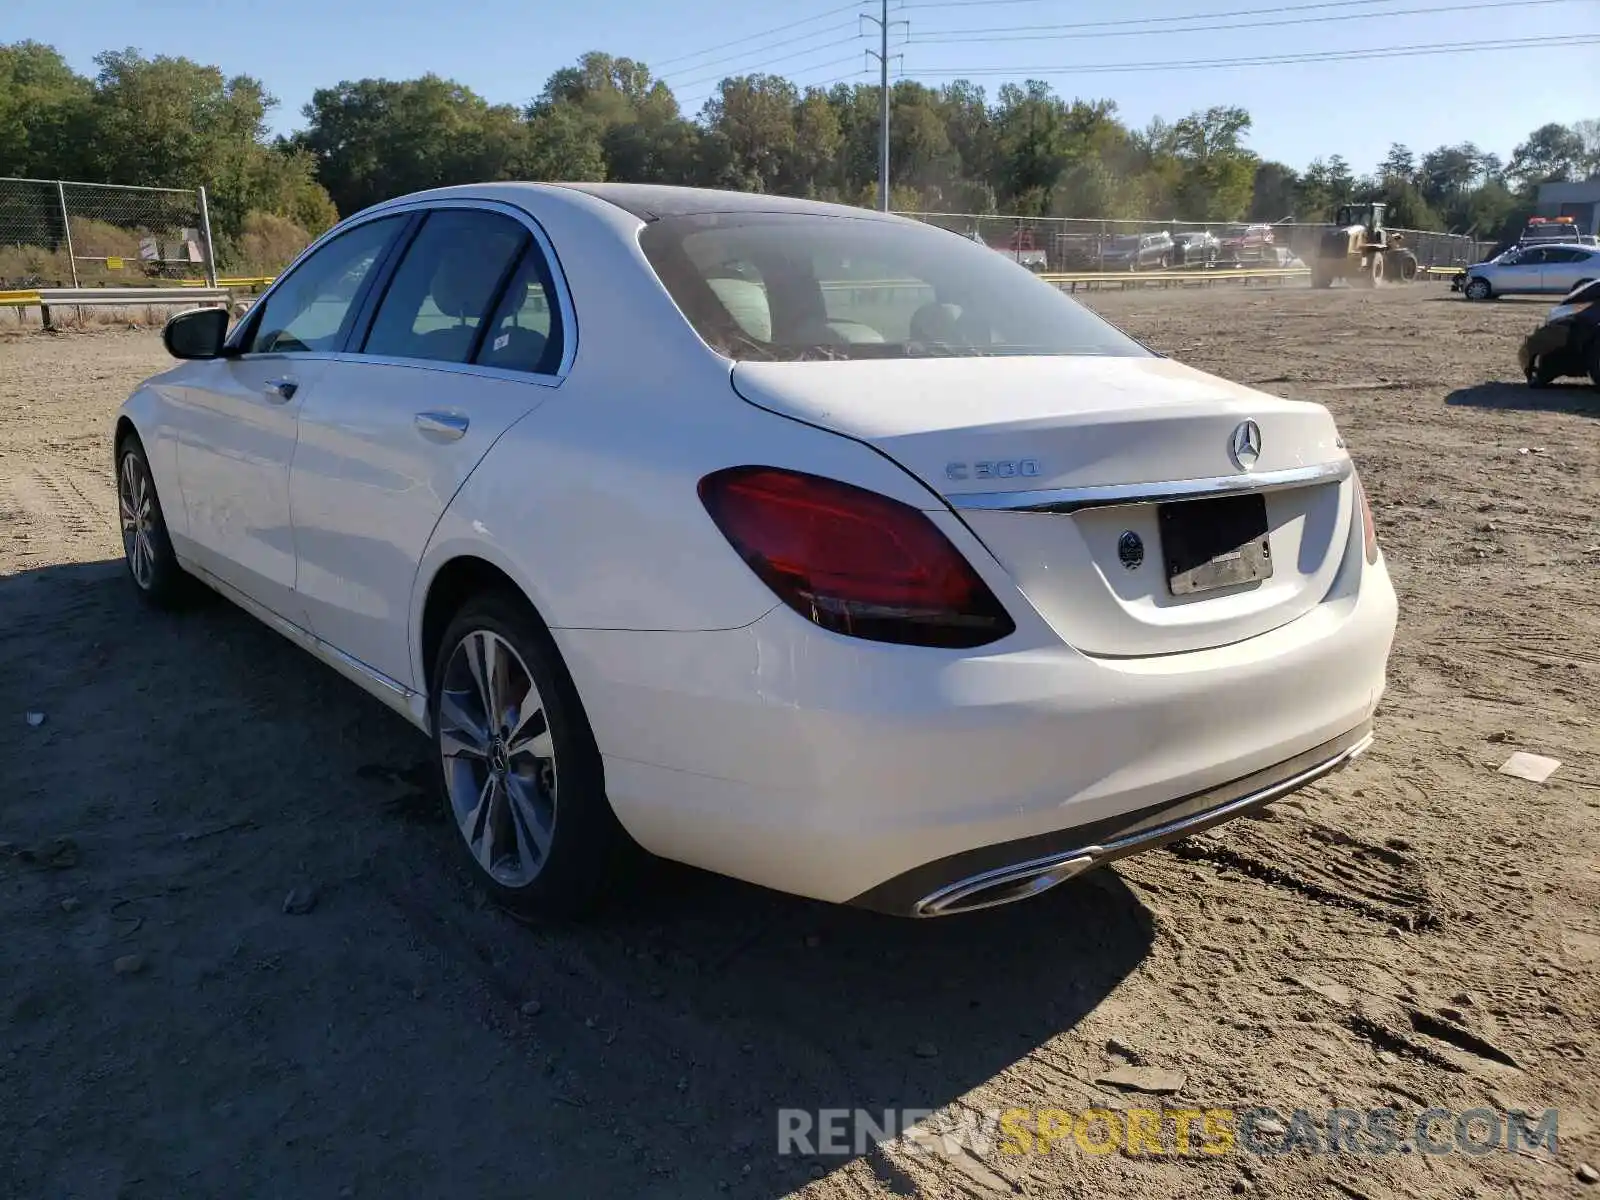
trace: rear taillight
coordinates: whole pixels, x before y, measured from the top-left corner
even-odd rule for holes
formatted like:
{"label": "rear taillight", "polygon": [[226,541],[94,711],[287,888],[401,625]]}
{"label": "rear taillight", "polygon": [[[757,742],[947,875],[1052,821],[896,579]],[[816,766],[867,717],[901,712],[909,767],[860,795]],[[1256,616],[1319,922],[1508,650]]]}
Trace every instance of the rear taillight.
{"label": "rear taillight", "polygon": [[1364,549],[1366,559],[1369,564],[1376,563],[1378,556],[1378,547],[1374,521],[1369,502],[1358,474],[1354,478],[1356,497],[1363,525]]}
{"label": "rear taillight", "polygon": [[719,471],[701,480],[698,493],[713,521],[743,559],[785,604],[817,624],[836,633],[886,642],[950,648],[971,647],[992,642],[1012,632],[1015,625],[988,587],[926,514],[894,499],[841,482],[777,468],[751,466]]}

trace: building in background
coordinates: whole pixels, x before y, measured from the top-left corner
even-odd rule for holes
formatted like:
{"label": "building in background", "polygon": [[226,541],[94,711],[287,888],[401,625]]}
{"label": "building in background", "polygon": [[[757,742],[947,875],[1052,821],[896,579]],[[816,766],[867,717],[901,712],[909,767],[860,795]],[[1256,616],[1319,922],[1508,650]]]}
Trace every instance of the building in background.
{"label": "building in background", "polygon": [[1600,178],[1586,181],[1545,183],[1538,187],[1537,215],[1548,217],[1572,217],[1579,233],[1585,235],[1600,235]]}

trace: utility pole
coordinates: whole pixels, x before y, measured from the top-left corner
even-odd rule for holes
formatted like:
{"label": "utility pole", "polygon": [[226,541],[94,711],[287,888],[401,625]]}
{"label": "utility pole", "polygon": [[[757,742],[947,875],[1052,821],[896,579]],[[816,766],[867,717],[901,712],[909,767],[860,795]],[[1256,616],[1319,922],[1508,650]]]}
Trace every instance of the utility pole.
{"label": "utility pole", "polygon": [[889,0],[881,0],[880,17],[863,14],[861,18],[878,26],[880,34],[880,48],[876,51],[867,51],[868,56],[877,59],[880,67],[880,90],[878,208],[882,211],[889,210],[889,141],[890,119],[889,66],[891,59],[889,52],[890,32],[892,28],[903,27],[909,29],[909,21],[889,21]]}

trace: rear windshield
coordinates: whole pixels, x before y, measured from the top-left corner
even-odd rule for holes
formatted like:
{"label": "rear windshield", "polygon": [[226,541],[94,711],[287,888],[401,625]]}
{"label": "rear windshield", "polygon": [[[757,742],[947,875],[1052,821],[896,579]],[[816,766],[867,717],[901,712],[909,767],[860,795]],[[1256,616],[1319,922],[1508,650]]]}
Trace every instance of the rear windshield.
{"label": "rear windshield", "polygon": [[812,214],[740,213],[674,217],[654,221],[641,232],[641,246],[660,279],[701,338],[716,351],[739,361],[1043,355],[1143,356],[1149,351],[1001,253],[937,228],[910,223]]}

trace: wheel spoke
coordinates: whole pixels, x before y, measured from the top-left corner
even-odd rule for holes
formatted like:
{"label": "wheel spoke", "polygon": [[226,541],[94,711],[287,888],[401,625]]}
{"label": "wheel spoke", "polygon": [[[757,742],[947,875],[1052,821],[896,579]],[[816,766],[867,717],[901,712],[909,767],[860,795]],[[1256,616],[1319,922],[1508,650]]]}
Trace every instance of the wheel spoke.
{"label": "wheel spoke", "polygon": [[492,862],[492,811],[497,788],[495,775],[488,774],[479,789],[477,802],[460,820],[461,829],[475,856],[487,868]]}
{"label": "wheel spoke", "polygon": [[132,531],[137,526],[137,517],[128,499],[119,488],[118,498],[119,510],[122,526],[125,531]]}
{"label": "wheel spoke", "polygon": [[508,758],[515,758],[523,754],[531,754],[534,758],[547,759],[553,756],[553,742],[544,710],[538,705],[535,691],[530,683],[528,695],[524,700],[525,711],[519,714],[517,724],[506,741]]}
{"label": "wheel spoke", "polygon": [[516,840],[518,855],[525,868],[543,861],[549,850],[552,830],[544,822],[544,814],[540,813],[528,791],[534,786],[528,781],[513,775],[507,781],[510,816]]}
{"label": "wheel spoke", "polygon": [[153,563],[153,549],[144,530],[136,529],[134,535],[135,557],[133,567],[136,580],[142,585],[147,583],[151,575]]}
{"label": "wheel spoke", "polygon": [[440,725],[439,734],[442,752],[447,757],[465,756],[482,759],[487,757],[489,737],[479,722],[469,715],[459,700],[460,693],[442,691],[439,712]]}
{"label": "wheel spoke", "polygon": [[486,725],[491,733],[499,721],[497,665],[500,658],[498,640],[491,633],[480,631],[473,634],[465,647],[472,676],[477,687]]}

